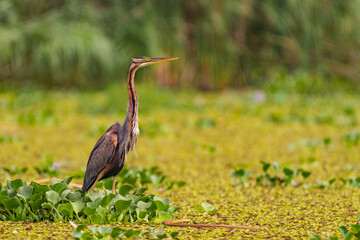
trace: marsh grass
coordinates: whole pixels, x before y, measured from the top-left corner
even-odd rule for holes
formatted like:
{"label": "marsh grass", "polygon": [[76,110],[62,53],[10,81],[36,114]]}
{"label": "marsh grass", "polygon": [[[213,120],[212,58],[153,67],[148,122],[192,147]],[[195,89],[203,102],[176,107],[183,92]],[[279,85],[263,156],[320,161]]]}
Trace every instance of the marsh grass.
{"label": "marsh grass", "polygon": [[[359,52],[358,37],[360,33],[358,26],[360,4],[356,1],[319,0],[288,1],[284,2],[278,0],[262,1],[216,1],[190,0],[178,1],[156,0],[151,2],[135,1],[128,2],[118,1],[58,1],[54,3],[43,0],[32,1],[4,0],[0,3],[1,24],[0,31],[0,80],[24,82],[24,78],[44,85],[81,86],[91,85],[97,87],[101,86],[127,70],[131,58],[144,55],[155,57],[162,56],[178,56],[181,60],[176,63],[157,67],[150,75],[158,80],[158,83],[167,86],[185,86],[206,89],[223,89],[230,86],[239,88],[269,84],[275,87],[288,88],[295,87],[304,92],[320,91],[331,82],[335,86],[342,86],[344,81],[359,84],[358,58]],[[281,84],[274,83],[274,80],[282,79]]]}

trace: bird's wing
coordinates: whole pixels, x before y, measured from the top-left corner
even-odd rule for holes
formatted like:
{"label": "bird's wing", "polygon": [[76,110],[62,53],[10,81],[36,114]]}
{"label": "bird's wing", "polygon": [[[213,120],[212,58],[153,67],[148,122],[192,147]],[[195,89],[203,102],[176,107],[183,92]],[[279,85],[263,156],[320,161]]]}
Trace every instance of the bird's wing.
{"label": "bird's wing", "polygon": [[88,162],[83,185],[83,191],[86,192],[94,183],[97,177],[109,162],[110,163],[115,153],[115,150],[118,143],[118,138],[117,134],[112,131],[108,131],[101,137],[95,145],[90,155]]}

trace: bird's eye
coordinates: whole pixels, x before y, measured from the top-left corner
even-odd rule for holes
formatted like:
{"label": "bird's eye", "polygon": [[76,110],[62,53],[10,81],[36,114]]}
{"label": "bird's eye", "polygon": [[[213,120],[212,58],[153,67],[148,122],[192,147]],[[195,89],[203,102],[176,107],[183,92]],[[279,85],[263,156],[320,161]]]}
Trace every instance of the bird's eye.
{"label": "bird's eye", "polygon": [[144,58],[143,61],[145,62],[149,62],[151,60],[148,58]]}

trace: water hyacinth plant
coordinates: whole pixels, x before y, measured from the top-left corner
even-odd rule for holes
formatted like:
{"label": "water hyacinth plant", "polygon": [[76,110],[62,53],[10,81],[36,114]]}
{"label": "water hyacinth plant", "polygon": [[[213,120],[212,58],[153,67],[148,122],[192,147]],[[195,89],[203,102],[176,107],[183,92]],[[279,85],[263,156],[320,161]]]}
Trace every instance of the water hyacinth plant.
{"label": "water hyacinth plant", "polygon": [[[86,225],[81,225],[76,227],[76,230],[71,233],[74,239],[83,239],[87,240],[96,239],[102,239],[104,238],[109,239],[110,237],[113,239],[121,239],[126,238],[124,239],[132,238],[139,239],[137,238],[148,239],[161,239],[169,237],[173,239],[177,239],[179,232],[171,232],[169,236],[164,232],[165,225],[159,231],[155,231],[152,227],[148,226],[147,227],[148,230],[141,232],[139,230],[127,229],[123,229],[116,227],[90,226],[86,227]],[[87,229],[90,231],[84,232],[83,230]]]}
{"label": "water hyacinth plant", "polygon": [[34,182],[28,184],[24,181],[20,179],[12,180],[8,180],[6,186],[1,186],[0,199],[0,220],[25,221],[34,221],[34,222],[47,220],[56,222],[73,220],[80,222],[96,224],[122,222],[146,222],[159,223],[165,220],[170,220],[174,218],[174,214],[179,208],[175,206],[170,206],[170,201],[166,198],[162,198],[152,195],[145,195],[147,188],[141,188],[135,189],[129,185],[123,185],[115,194],[111,194],[112,180],[106,180],[100,192],[91,191],[85,194],[79,190],[74,191],[68,187],[73,177],[62,180],[53,177],[51,185],[41,185]]}
{"label": "water hyacinth plant", "polygon": [[[338,227],[338,230],[341,234],[341,238],[332,234],[327,234],[329,240],[338,240],[342,239],[343,240],[360,239],[360,224],[356,223],[357,224],[352,224],[349,229],[347,226],[342,226]],[[316,235],[312,235],[308,238],[311,240],[321,240],[321,238],[320,236],[315,234]],[[360,216],[357,216],[357,220],[359,223],[360,219]]]}
{"label": "water hyacinth plant", "polygon": [[[256,182],[255,186],[261,186],[272,187],[281,186],[285,187],[290,186],[298,186],[301,184],[295,180],[299,174],[305,179],[308,178],[312,173],[301,168],[297,169],[291,169],[287,167],[282,167],[279,163],[275,162],[271,163],[267,163],[263,161],[261,161],[263,173],[258,175],[256,178]],[[246,171],[243,169],[236,169],[231,175],[232,178],[241,180],[234,186],[250,186],[249,179],[252,174],[252,171]],[[272,172],[269,171],[271,168]]]}
{"label": "water hyacinth plant", "polygon": [[155,188],[160,188],[165,190],[169,190],[176,186],[180,188],[184,186],[186,182],[182,180],[176,181],[172,181],[166,180],[166,176],[156,167],[154,166],[148,169],[144,168],[134,168],[136,167],[130,168],[125,166],[118,176],[120,182],[124,184],[128,184],[134,187],[139,187],[146,186],[150,184]]}

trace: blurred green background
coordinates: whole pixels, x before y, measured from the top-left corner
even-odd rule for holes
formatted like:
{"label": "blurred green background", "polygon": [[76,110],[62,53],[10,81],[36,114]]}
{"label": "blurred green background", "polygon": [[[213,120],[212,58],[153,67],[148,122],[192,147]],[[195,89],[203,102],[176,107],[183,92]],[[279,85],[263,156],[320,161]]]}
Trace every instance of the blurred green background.
{"label": "blurred green background", "polygon": [[257,1],[253,0],[155,0],[151,1],[79,0],[0,0],[0,80],[4,83],[37,83],[44,86],[50,86],[92,88],[102,86],[126,77],[126,72],[131,58],[139,56],[161,57],[166,56],[179,56],[181,61],[171,64],[164,64],[145,74],[139,74],[137,81],[152,80],[163,86],[193,88],[205,90],[267,86],[278,88],[290,88],[305,92],[326,89],[350,88],[360,85],[359,74],[360,38],[360,2],[347,0],[290,0],[286,1],[278,0]]}

